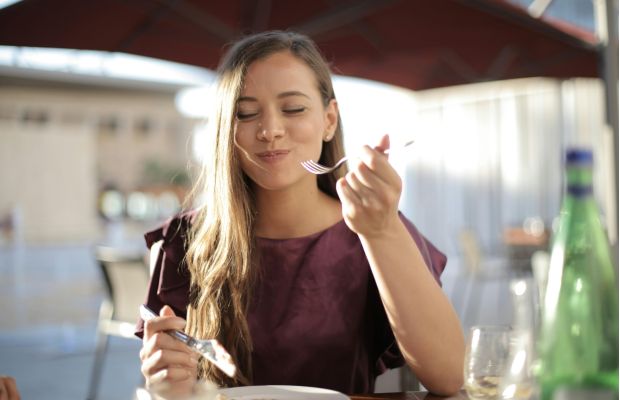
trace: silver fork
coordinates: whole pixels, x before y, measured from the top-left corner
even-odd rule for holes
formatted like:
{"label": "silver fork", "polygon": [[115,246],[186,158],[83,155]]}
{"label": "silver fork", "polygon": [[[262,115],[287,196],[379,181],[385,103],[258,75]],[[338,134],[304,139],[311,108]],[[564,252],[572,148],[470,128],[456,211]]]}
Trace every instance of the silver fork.
{"label": "silver fork", "polygon": [[[302,167],[306,169],[307,171],[317,175],[329,173],[333,171],[339,167],[350,158],[346,156],[342,158],[332,166],[328,167],[318,163],[313,160],[307,160],[301,162]],[[389,154],[391,150],[400,149],[408,146],[414,142],[414,140],[410,140],[400,146],[385,151],[384,154]]]}
{"label": "silver fork", "polygon": [[[165,333],[184,343],[194,351],[208,360],[230,377],[236,379],[242,384],[248,386],[251,384],[236,367],[230,355],[218,341],[214,339],[207,340],[197,339],[178,330],[170,330]],[[143,320],[147,321],[157,317],[157,314],[145,305],[140,305],[140,315]]]}

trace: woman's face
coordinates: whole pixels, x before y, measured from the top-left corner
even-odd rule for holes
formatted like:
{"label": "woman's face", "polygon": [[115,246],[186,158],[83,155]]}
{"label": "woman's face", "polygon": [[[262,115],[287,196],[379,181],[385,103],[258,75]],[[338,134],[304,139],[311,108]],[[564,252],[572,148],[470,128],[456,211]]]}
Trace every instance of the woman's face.
{"label": "woman's face", "polygon": [[314,73],[310,67],[287,51],[282,51],[253,62],[247,70],[244,86],[237,104],[236,117],[234,130],[242,168],[245,172],[259,188],[271,190],[285,189],[299,182],[303,182],[315,184],[316,178],[301,167],[300,162],[309,159],[319,160],[323,139],[331,139],[337,126],[338,114],[336,103],[334,99],[325,107],[318,88],[318,83]]}

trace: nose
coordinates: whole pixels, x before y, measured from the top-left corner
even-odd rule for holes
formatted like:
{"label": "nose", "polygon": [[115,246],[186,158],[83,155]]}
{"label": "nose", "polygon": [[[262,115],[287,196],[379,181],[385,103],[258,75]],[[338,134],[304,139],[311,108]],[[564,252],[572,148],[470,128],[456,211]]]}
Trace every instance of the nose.
{"label": "nose", "polygon": [[281,117],[277,113],[273,112],[264,113],[264,114],[258,124],[257,131],[257,139],[260,140],[269,142],[274,140],[283,136],[285,132],[284,124]]}

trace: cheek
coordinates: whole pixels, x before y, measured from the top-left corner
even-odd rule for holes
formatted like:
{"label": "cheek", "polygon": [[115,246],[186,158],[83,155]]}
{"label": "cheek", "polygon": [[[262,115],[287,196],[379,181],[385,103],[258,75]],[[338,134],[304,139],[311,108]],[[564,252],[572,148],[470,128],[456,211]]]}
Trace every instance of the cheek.
{"label": "cheek", "polygon": [[234,129],[234,135],[236,146],[244,149],[248,149],[254,141],[254,137],[251,133],[247,126],[237,125]]}
{"label": "cheek", "polygon": [[322,141],[324,133],[325,128],[323,124],[318,120],[314,119],[312,120],[308,120],[301,122],[301,121],[296,124],[293,128],[292,126],[290,131],[295,135],[297,140],[309,143],[313,143]]}

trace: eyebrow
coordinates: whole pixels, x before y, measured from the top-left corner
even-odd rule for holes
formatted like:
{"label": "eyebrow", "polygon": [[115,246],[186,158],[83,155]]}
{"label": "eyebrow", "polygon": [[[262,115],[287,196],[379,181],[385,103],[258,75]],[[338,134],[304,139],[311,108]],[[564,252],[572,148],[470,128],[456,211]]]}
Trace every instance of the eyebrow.
{"label": "eyebrow", "polygon": [[[277,96],[278,99],[295,96],[301,96],[310,99],[310,97],[304,93],[299,91],[287,91],[279,94]],[[256,102],[257,100],[256,98],[248,96],[241,96],[237,101],[237,102],[248,101]]]}

